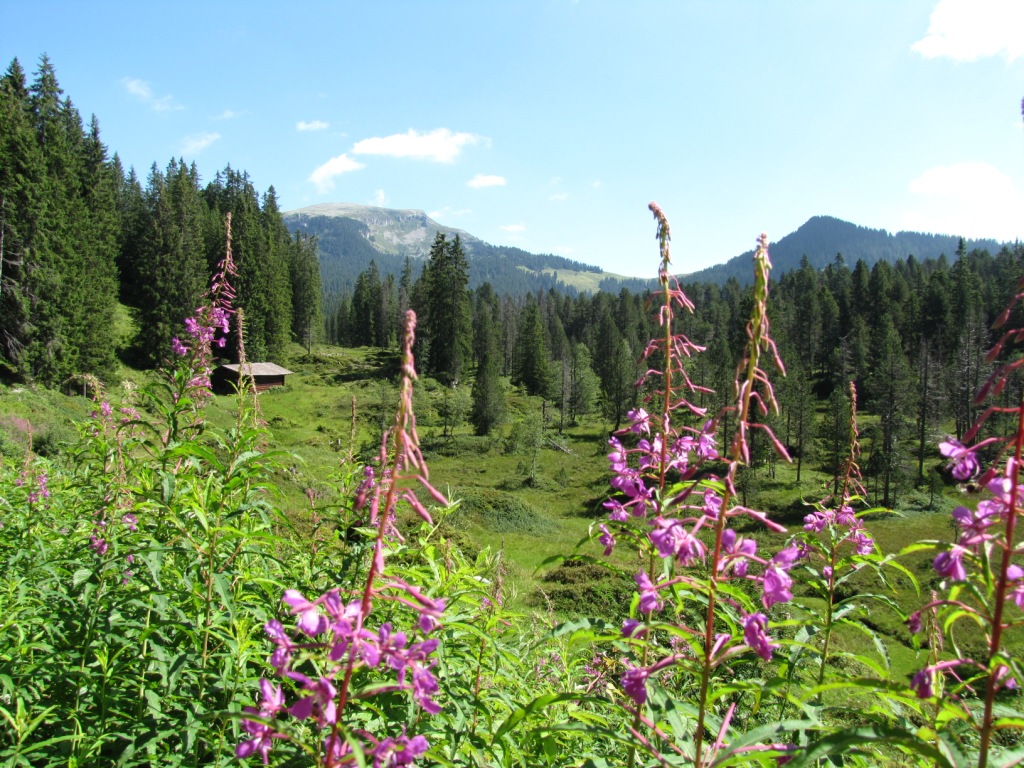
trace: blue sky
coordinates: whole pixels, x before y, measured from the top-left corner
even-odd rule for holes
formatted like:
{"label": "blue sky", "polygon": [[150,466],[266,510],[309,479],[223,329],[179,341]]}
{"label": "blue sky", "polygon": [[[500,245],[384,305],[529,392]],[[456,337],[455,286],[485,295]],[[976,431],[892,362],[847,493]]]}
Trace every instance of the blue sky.
{"label": "blue sky", "polygon": [[205,181],[227,165],[247,170],[258,190],[274,185],[284,210],[325,202],[351,202],[424,210],[437,220],[498,244],[568,256],[624,275],[651,276],[658,262],[648,201],[657,200],[672,221],[675,268],[688,273],[751,249],[762,230],[776,240],[819,213],[890,231],[909,229],[1005,240],[1024,239],[1024,3],[1020,0],[697,1],[597,0],[379,0],[375,2],[71,2],[0,0],[0,58],[4,67],[16,56],[31,75],[44,51],[53,61],[61,85],[85,116],[97,114],[105,143],[144,179],[153,161],[163,168],[173,156],[196,162]]}

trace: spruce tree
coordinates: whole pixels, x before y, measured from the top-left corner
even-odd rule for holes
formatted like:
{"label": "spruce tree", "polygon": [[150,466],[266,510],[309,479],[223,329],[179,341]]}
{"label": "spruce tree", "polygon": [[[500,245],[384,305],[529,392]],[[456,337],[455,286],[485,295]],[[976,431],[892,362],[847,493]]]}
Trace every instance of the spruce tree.
{"label": "spruce tree", "polygon": [[449,242],[442,233],[437,233],[430,252],[429,261],[424,271],[426,310],[426,333],[429,344],[427,371],[446,385],[459,381],[470,347],[470,324],[468,286],[468,263],[459,235]]}
{"label": "spruce tree", "polygon": [[316,238],[296,232],[292,241],[291,252],[292,331],[294,339],[306,347],[307,353],[311,353],[313,343],[319,339],[323,331],[322,294],[321,279]]}
{"label": "spruce tree", "polygon": [[482,349],[472,390],[472,405],[470,420],[477,435],[487,435],[503,422],[506,410],[505,399],[499,375],[499,354],[493,322],[489,313],[483,312],[477,330],[477,342],[481,344]]}
{"label": "spruce tree", "polygon": [[519,331],[515,351],[515,361],[513,369],[512,383],[525,389],[527,394],[548,397],[550,393],[552,382],[547,340],[538,305],[531,295],[521,313]]}
{"label": "spruce tree", "polygon": [[132,290],[136,304],[138,323],[137,347],[141,358],[150,365],[157,365],[170,354],[172,338],[181,334],[182,325],[200,304],[208,283],[208,270],[202,226],[205,216],[205,205],[201,196],[197,171],[172,158],[165,172],[160,172],[154,165],[150,173],[146,193],[147,221],[136,244],[132,262],[123,254],[122,262],[139,280]]}

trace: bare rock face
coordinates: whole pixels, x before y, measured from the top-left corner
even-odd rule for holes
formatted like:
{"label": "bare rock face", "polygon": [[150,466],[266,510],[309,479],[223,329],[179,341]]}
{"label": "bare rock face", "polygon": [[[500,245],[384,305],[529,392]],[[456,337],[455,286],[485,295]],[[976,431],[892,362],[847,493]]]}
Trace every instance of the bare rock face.
{"label": "bare rock face", "polygon": [[298,222],[305,218],[322,217],[335,217],[351,219],[364,224],[366,228],[365,237],[381,252],[417,258],[426,256],[437,232],[450,236],[458,233],[465,242],[476,242],[477,238],[464,231],[444,226],[431,219],[424,211],[412,209],[392,209],[349,203],[324,203],[309,206],[285,213],[286,218]]}

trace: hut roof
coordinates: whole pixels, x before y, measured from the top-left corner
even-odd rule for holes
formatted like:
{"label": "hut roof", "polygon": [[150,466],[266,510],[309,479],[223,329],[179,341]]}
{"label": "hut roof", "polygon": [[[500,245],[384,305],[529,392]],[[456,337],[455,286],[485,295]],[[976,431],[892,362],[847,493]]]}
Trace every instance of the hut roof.
{"label": "hut roof", "polygon": [[[260,362],[256,363],[245,363],[245,369],[242,373],[249,376],[275,376],[292,374],[293,372],[273,363],[265,362]],[[221,367],[232,371],[238,373],[242,366],[239,364],[226,364]]]}

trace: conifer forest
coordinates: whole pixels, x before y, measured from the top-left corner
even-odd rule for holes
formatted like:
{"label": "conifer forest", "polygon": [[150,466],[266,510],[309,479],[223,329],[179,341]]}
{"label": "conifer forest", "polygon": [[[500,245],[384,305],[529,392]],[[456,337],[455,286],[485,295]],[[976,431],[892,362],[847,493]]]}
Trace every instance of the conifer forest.
{"label": "conifer forest", "polygon": [[[550,276],[542,283],[474,280],[475,249],[457,234],[437,233],[425,258],[385,259],[323,281],[318,237],[288,227],[274,188],[236,168],[202,169],[175,157],[138,172],[104,144],[97,116],[85,122],[44,55],[30,74],[14,59],[0,81],[0,762],[13,766],[725,766],[1008,766],[1024,763],[1024,545],[1016,525],[1022,515],[1024,243],[957,249],[937,257],[864,260],[837,252],[830,264],[773,272],[768,237],[758,238],[746,278],[686,279],[686,232],[670,230],[672,213],[651,202],[651,239],[636,244],[651,277],[584,292]],[[261,393],[244,365],[271,361],[288,370],[285,386]],[[210,380],[220,363],[242,364],[237,392],[215,394]]]}

